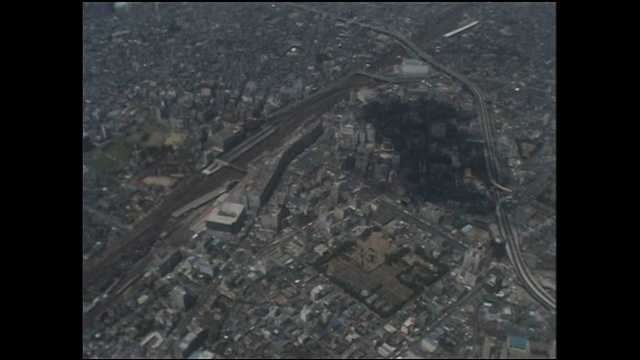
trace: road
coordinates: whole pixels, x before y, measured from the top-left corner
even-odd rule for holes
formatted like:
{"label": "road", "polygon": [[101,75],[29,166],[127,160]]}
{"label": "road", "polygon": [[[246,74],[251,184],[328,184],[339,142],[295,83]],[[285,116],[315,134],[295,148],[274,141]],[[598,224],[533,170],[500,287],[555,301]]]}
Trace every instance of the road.
{"label": "road", "polygon": [[[339,16],[314,9],[304,5],[289,4],[293,6],[339,19],[348,24],[371,29],[380,33],[394,37],[398,41],[402,43],[404,47],[410,50],[423,60],[453,78],[461,82],[465,87],[471,91],[476,98],[478,105],[478,116],[482,126],[485,146],[485,159],[490,182],[496,189],[508,193],[513,191],[499,183],[501,174],[499,162],[496,153],[493,130],[484,96],[477,86],[447,66],[437,61],[425,53],[415,44],[398,32],[364,24]],[[501,231],[507,239],[507,251],[518,276],[533,297],[547,307],[555,311],[555,300],[547,294],[533,277],[525,265],[519,250],[517,238],[517,233],[502,210],[501,203],[511,197],[504,198],[498,193],[497,213]]]}
{"label": "road", "polygon": [[[113,267],[123,255],[132,252],[135,247],[158,238],[161,232],[165,230],[173,212],[205,194],[219,187],[228,180],[238,180],[245,175],[229,167],[224,167],[213,176],[207,177],[199,173],[191,175],[184,179],[181,187],[166,198],[154,212],[137,223],[131,231],[120,239],[115,247],[107,249],[84,265],[83,287],[85,288],[102,276],[122,277],[121,282],[125,283],[141,272],[146,270],[149,263],[153,258],[153,249],[123,274]],[[351,89],[357,89],[365,85],[371,80],[366,77],[354,73],[349,77],[339,81],[330,86],[328,91],[321,91],[289,107],[285,108],[269,119],[268,124],[277,124],[279,130],[267,139],[231,161],[224,155],[222,159],[238,166],[243,167],[264,152],[276,148],[298,127],[310,118],[326,112],[329,108],[348,97]],[[163,242],[163,247],[178,246],[188,241],[193,233],[188,228],[187,224],[175,230]],[[396,45],[384,56],[373,62],[368,70],[375,71],[392,65],[403,52],[402,48]],[[84,325],[90,324],[95,316],[115,302],[118,297],[114,295],[99,303],[85,318]],[[235,157],[235,151],[229,155]]]}
{"label": "road", "polygon": [[422,51],[415,43],[408,39],[403,35],[393,30],[389,30],[357,22],[347,18],[311,8],[307,6],[293,3],[286,3],[288,4],[309,11],[336,18],[348,24],[367,28],[394,38],[402,44],[407,49],[411,51],[424,61],[448,75],[459,81],[469,89],[477,99],[479,113],[478,115],[483,127],[483,132],[485,143],[485,157],[487,165],[489,178],[492,185],[501,190],[510,193],[511,190],[499,184],[500,174],[500,168],[495,149],[495,145],[488,112],[485,100],[481,92],[477,86],[447,66],[437,61]]}
{"label": "road", "polygon": [[511,200],[511,197],[503,197],[498,202],[496,206],[496,210],[499,222],[500,230],[507,241],[507,253],[511,262],[514,266],[516,273],[527,291],[531,294],[534,299],[540,302],[546,307],[554,311],[556,310],[556,302],[542,287],[535,279],[526,266],[520,250],[520,246],[517,235],[517,230],[504,211],[502,205],[506,201]]}
{"label": "road", "polygon": [[488,270],[481,275],[483,278],[482,282],[478,284],[466,294],[459,301],[452,305],[448,307],[442,315],[436,320],[427,326],[426,331],[428,333],[436,329],[443,323],[459,309],[470,301],[484,286],[488,280],[487,274]]}
{"label": "road", "polygon": [[442,232],[438,229],[428,224],[422,220],[414,216],[407,211],[400,208],[391,200],[385,196],[381,196],[380,199],[389,205],[394,215],[404,221],[413,224],[422,230],[435,234],[451,242],[458,250],[463,251],[467,250],[468,246]]}
{"label": "road", "polygon": [[363,71],[359,71],[358,74],[361,75],[366,76],[375,80],[394,84],[411,83],[418,83],[424,81],[428,76],[422,76],[410,77],[406,76],[400,77],[390,77]]}
{"label": "road", "polygon": [[[207,177],[201,174],[191,175],[183,186],[166,198],[161,206],[138,223],[133,230],[124,236],[115,247],[86,263],[84,271],[85,276],[83,281],[84,287],[88,286],[106,271],[124,254],[132,251],[133,247],[137,246],[150,238],[156,237],[163,231],[160,227],[168,222],[173,212],[215,189],[219,187],[228,180],[238,180],[244,177],[243,173],[230,167],[224,167],[213,176]],[[244,167],[259,155],[280,145],[285,138],[299,126],[315,114],[323,112],[349,95],[350,88],[359,87],[367,83],[368,79],[362,76],[355,75],[347,80],[340,82],[340,86],[330,87],[327,92],[322,91],[316,95],[311,103],[306,98],[289,111],[281,113],[269,121],[278,123],[279,130],[265,140],[233,160],[229,162],[227,156],[223,156],[222,160],[233,164],[239,167]],[[235,156],[234,152],[229,156]]]}

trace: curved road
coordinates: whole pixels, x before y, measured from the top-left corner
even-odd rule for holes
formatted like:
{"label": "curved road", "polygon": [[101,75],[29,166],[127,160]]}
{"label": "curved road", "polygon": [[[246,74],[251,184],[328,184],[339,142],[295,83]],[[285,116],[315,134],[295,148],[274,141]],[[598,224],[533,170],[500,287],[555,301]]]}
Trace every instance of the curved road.
{"label": "curved road", "polygon": [[507,253],[518,274],[521,279],[524,286],[535,299],[540,302],[548,308],[555,311],[556,309],[556,302],[539,284],[534,278],[526,266],[520,250],[517,231],[510,221],[508,217],[503,210],[502,206],[503,202],[513,200],[508,196],[499,199],[496,206],[496,211],[500,226],[500,230],[507,239]]}
{"label": "curved road", "polygon": [[[387,33],[402,41],[419,56],[425,61],[430,63],[437,68],[462,82],[475,96],[479,105],[479,118],[483,125],[483,133],[485,140],[485,155],[490,181],[497,189],[509,193],[513,191],[499,184],[500,174],[500,168],[495,149],[495,146],[487,107],[481,92],[475,85],[462,76],[456,73],[451,69],[444,65],[439,63],[423,52],[415,45],[401,35],[390,31]],[[545,306],[555,311],[556,307],[555,300],[551,296],[547,294],[532,275],[526,266],[520,253],[516,230],[512,226],[509,222],[508,218],[503,212],[501,206],[502,202],[511,197],[501,198],[499,194],[499,199],[497,207],[497,213],[501,231],[506,235],[508,243],[507,250],[510,260],[514,267],[516,273],[533,298],[540,302]]]}
{"label": "curved road", "polygon": [[[482,123],[485,148],[485,159],[491,184],[497,189],[511,194],[512,190],[500,184],[500,167],[496,152],[489,114],[483,95],[477,86],[447,66],[437,61],[422,51],[418,46],[398,32],[364,24],[339,16],[314,9],[303,5],[288,3],[292,6],[340,19],[346,23],[363,27],[391,36],[412,51],[424,61],[462,83],[472,92],[478,102],[479,112],[479,119]],[[511,261],[518,276],[526,288],[536,300],[552,310],[556,309],[555,300],[543,290],[527,268],[520,253],[516,230],[510,224],[508,218],[502,211],[501,203],[511,197],[503,198],[498,193],[497,213],[501,231],[507,238],[508,243],[507,250]]]}

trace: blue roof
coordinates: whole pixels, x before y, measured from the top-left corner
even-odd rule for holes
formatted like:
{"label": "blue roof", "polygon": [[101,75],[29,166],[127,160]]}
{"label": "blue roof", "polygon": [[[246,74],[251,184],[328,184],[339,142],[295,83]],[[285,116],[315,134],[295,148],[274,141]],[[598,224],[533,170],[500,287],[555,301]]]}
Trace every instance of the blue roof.
{"label": "blue roof", "polygon": [[529,341],[526,339],[521,337],[515,336],[509,336],[508,339],[509,346],[514,348],[523,349],[527,349]]}

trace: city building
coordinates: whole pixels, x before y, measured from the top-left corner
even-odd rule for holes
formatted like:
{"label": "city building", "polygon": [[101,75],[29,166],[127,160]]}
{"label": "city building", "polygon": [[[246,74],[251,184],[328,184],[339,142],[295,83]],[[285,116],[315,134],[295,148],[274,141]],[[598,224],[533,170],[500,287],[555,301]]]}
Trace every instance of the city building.
{"label": "city building", "polygon": [[177,358],[186,358],[190,356],[193,352],[203,344],[206,337],[206,331],[200,327],[197,327],[194,331],[190,332],[181,340],[176,341],[174,349],[174,356]]}
{"label": "city building", "polygon": [[206,220],[205,222],[207,229],[236,234],[242,227],[247,219],[245,207],[244,205],[231,203],[224,203],[219,207],[214,209]]}
{"label": "city building", "polygon": [[279,158],[275,158],[269,159],[267,163],[262,163],[256,168],[254,177],[245,187],[243,195],[247,197],[249,204],[252,209],[258,208],[268,202],[280,181],[283,174],[287,166],[301,153],[308,147],[314,143],[324,130],[322,121],[318,121],[311,130],[305,132],[301,135],[295,136],[284,145],[285,150]]}
{"label": "city building", "polygon": [[431,353],[435,351],[438,347],[438,342],[435,340],[429,337],[425,337],[421,342],[421,347],[423,350]]}
{"label": "city building", "polygon": [[213,137],[213,143],[214,147],[223,152],[225,152],[232,148],[236,145],[241,142],[246,138],[246,134],[243,127],[237,126],[230,124],[225,124],[224,129],[217,133]]}
{"label": "city building", "polygon": [[166,253],[155,260],[150,267],[150,271],[154,274],[159,277],[164,277],[170,272],[182,261],[183,257],[179,250],[174,250],[176,251]]}
{"label": "city building", "polygon": [[412,331],[415,324],[415,319],[412,317],[410,317],[406,319],[401,328],[401,332],[407,335]]}
{"label": "city building", "polygon": [[195,298],[180,286],[175,286],[170,295],[171,299],[171,303],[172,307],[178,310],[188,310],[195,305]]}
{"label": "city building", "polygon": [[516,353],[529,353],[530,351],[530,347],[529,340],[518,336],[508,336],[508,342],[507,340],[508,349],[510,352],[512,351]]}
{"label": "city building", "polygon": [[200,272],[209,276],[212,277],[215,275],[216,271],[215,267],[206,260],[204,259],[199,259],[196,263],[197,267]]}
{"label": "city building", "polygon": [[310,295],[312,301],[316,302],[320,299],[326,294],[326,290],[322,285],[318,285],[311,290]]}
{"label": "city building", "polygon": [[308,322],[309,316],[312,312],[312,310],[310,309],[305,305],[303,309],[301,310],[300,314],[300,318],[304,323]]}
{"label": "city building", "polygon": [[186,125],[186,123],[184,119],[180,118],[169,118],[169,125],[171,129],[176,130],[184,130]]}
{"label": "city building", "polygon": [[463,261],[462,270],[461,268],[462,271],[467,270],[474,271],[478,270],[478,269],[480,262],[480,254],[477,250],[473,249],[470,249],[465,252]]}
{"label": "city building", "polygon": [[475,286],[477,280],[479,275],[477,272],[478,271],[472,271],[470,270],[465,272],[463,281],[466,285],[471,286]]}

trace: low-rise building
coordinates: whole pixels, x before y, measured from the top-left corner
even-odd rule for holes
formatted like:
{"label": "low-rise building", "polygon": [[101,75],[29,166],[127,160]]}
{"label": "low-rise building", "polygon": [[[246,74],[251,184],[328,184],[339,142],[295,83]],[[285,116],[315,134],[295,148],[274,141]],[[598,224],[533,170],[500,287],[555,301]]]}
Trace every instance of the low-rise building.
{"label": "low-rise building", "polygon": [[435,351],[438,347],[438,342],[429,337],[426,337],[422,340],[421,345],[422,349],[426,351],[431,353]]}

